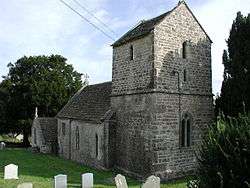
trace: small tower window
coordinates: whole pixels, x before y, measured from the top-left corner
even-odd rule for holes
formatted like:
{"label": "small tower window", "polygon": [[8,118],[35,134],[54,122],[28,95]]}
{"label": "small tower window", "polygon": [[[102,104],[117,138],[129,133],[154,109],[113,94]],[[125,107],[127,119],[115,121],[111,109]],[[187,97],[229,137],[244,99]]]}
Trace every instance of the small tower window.
{"label": "small tower window", "polygon": [[187,73],[186,68],[183,72],[183,79],[185,83],[187,80]]}
{"label": "small tower window", "polygon": [[95,135],[96,147],[96,158],[98,158],[99,154],[99,141],[98,134]]}
{"label": "small tower window", "polygon": [[132,44],[130,47],[130,60],[133,60],[134,58],[134,48]]}
{"label": "small tower window", "polygon": [[184,42],[182,46],[182,55],[183,59],[186,59],[187,57],[187,42]]}
{"label": "small tower window", "polygon": [[189,147],[191,144],[191,118],[190,116],[186,114],[182,120],[181,123],[181,132],[180,130],[181,135],[179,136],[181,136],[180,140],[181,144],[180,142],[181,147]]}
{"label": "small tower window", "polygon": [[75,135],[76,133],[75,137],[76,141],[75,139],[76,145],[76,149],[79,150],[79,142],[80,136],[79,131],[79,127],[76,127],[76,131]]}

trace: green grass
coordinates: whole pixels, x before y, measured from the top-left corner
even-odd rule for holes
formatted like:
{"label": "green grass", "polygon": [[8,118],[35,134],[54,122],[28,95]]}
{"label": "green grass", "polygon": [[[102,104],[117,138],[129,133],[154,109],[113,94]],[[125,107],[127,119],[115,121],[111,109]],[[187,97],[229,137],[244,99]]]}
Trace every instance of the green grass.
{"label": "green grass", "polygon": [[[32,182],[34,187],[35,188],[48,188],[53,187],[53,177],[58,174],[64,174],[68,175],[68,187],[73,188],[81,187],[81,174],[89,172],[94,173],[94,180],[95,188],[109,188],[114,187],[114,180],[115,173],[110,171],[101,171],[81,165],[71,161],[65,160],[55,156],[42,154],[35,154],[23,149],[8,149],[4,150],[0,150],[0,188],[16,188],[19,183],[28,182]],[[18,165],[19,169],[19,180],[4,180],[3,178],[4,166],[11,163]],[[184,180],[166,184],[162,184],[161,187],[164,188],[183,188],[187,186]],[[139,188],[141,185],[141,183],[135,180],[126,177],[129,187],[130,188]]]}

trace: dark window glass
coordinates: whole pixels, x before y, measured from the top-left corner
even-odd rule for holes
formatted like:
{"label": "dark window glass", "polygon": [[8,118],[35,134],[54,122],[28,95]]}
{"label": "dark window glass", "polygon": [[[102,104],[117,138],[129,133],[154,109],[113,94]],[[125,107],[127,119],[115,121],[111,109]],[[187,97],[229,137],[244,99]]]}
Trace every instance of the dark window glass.
{"label": "dark window glass", "polygon": [[76,149],[79,149],[79,136],[80,138],[79,131],[79,127],[76,127],[76,137],[75,135],[76,141]]}
{"label": "dark window glass", "polygon": [[185,83],[187,80],[187,72],[188,71],[184,70],[183,75],[184,79],[183,77]]}
{"label": "dark window glass", "polygon": [[183,118],[182,122],[181,131],[181,146],[184,147],[185,145],[185,121]]}
{"label": "dark window glass", "polygon": [[130,60],[133,60],[134,58],[134,49],[132,45],[130,47]]}
{"label": "dark window glass", "polygon": [[99,141],[97,133],[95,137],[97,138],[95,138],[96,140],[96,158],[98,158],[99,152]]}
{"label": "dark window glass", "polygon": [[62,135],[65,136],[65,123],[62,123]]}
{"label": "dark window glass", "polygon": [[187,56],[186,52],[187,54],[187,42],[184,42],[182,48],[182,55],[185,60]]}
{"label": "dark window glass", "polygon": [[36,129],[36,128],[33,129],[34,139],[34,144],[38,143],[37,142]]}
{"label": "dark window glass", "polygon": [[190,141],[191,139],[190,140],[191,136],[191,129],[190,131],[191,128],[190,121],[188,118],[187,123],[187,146],[190,146]]}

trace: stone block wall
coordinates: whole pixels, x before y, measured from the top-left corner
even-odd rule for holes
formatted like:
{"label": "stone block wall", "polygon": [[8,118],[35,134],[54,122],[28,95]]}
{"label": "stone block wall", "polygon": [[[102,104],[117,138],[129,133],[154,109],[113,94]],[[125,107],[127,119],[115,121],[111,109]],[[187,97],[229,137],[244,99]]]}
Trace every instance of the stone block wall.
{"label": "stone block wall", "polygon": [[[130,43],[117,47],[113,48],[113,61],[112,82],[112,95],[116,95],[125,94],[152,88],[153,80],[153,35],[150,34],[141,39],[139,39]],[[133,44],[134,54],[134,59],[130,61],[130,48]]]}
{"label": "stone block wall", "polygon": [[[212,83],[211,60],[211,42],[194,17],[185,4],[181,4],[169,15],[154,28],[154,65],[155,71],[154,86],[157,90],[178,93],[178,82],[177,75],[172,74],[173,70],[179,72],[180,80],[181,92],[191,94],[212,95]],[[186,58],[184,59],[182,55],[183,45],[184,41],[187,43]],[[184,69],[186,72],[187,78],[186,82],[184,82]]]}
{"label": "stone block wall", "polygon": [[[63,157],[86,165],[93,166],[99,168],[103,168],[105,165],[104,151],[105,147],[104,128],[103,124],[93,123],[89,123],[78,120],[66,120],[61,119],[58,121],[59,145],[59,154]],[[79,149],[77,146],[76,132],[77,126],[79,131]],[[65,123],[65,135],[63,135],[62,128],[62,123]],[[97,147],[96,140],[96,134],[98,137],[98,145]],[[98,149],[98,155],[96,152]]]}

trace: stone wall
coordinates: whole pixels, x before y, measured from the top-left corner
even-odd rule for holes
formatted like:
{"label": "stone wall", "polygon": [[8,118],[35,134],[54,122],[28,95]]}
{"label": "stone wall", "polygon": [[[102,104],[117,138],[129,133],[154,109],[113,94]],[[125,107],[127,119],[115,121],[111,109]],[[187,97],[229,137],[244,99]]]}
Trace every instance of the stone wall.
{"label": "stone wall", "polygon": [[[115,95],[131,93],[138,91],[152,88],[153,66],[153,35],[149,35],[143,38],[121,46],[117,47],[113,49],[113,60],[112,83],[112,95]],[[133,44],[134,54],[134,59],[130,61],[130,48]]]}
{"label": "stone wall", "polygon": [[[155,118],[153,123],[150,129],[153,135],[151,142],[153,147],[151,149],[153,153],[152,166],[152,172],[163,179],[170,179],[175,178],[182,177],[191,173],[195,168],[197,164],[195,156],[195,152],[200,143],[202,138],[208,127],[212,123],[213,111],[212,102],[212,98],[207,96],[183,95],[179,98],[179,96],[174,94],[167,94],[159,93],[155,94],[156,102],[156,106],[163,110],[160,110],[154,114]],[[180,147],[180,121],[186,112],[191,115],[191,147]]]}
{"label": "stone wall", "polygon": [[150,130],[151,125],[154,111],[159,109],[154,109],[155,99],[152,98],[152,94],[135,94],[131,95],[128,95],[112,97],[112,101],[111,105],[113,109],[112,110],[116,112],[116,161],[115,166],[120,169],[134,176],[140,177],[149,175],[151,171],[151,153],[150,149],[151,145],[151,138],[152,136]]}
{"label": "stone wall", "polygon": [[41,153],[52,153],[57,154],[57,121],[55,118],[45,117],[38,118],[34,119],[33,124],[31,130],[31,143],[32,147],[37,147]]}
{"label": "stone wall", "polygon": [[[155,70],[154,87],[158,90],[168,92],[178,92],[178,80],[177,75],[172,74],[173,70],[177,71],[180,76],[180,80],[181,92],[190,94],[211,95],[212,93],[212,84],[211,61],[211,42],[191,13],[187,8],[185,4],[181,4],[169,15],[160,23],[156,27],[154,31],[154,64]],[[183,43],[187,42],[187,51],[185,60],[182,56]],[[187,81],[184,83],[184,70],[186,70],[187,76]]]}
{"label": "stone wall", "polygon": [[[59,151],[59,155],[65,158],[81,163],[99,168],[103,168],[105,165],[104,150],[105,148],[104,128],[103,124],[89,123],[77,120],[59,119],[58,122],[58,133]],[[76,132],[77,126],[79,131],[79,149],[77,146]],[[98,137],[98,154],[97,156],[96,149],[96,134]],[[62,127],[62,123],[65,123],[65,135],[63,135]]]}

